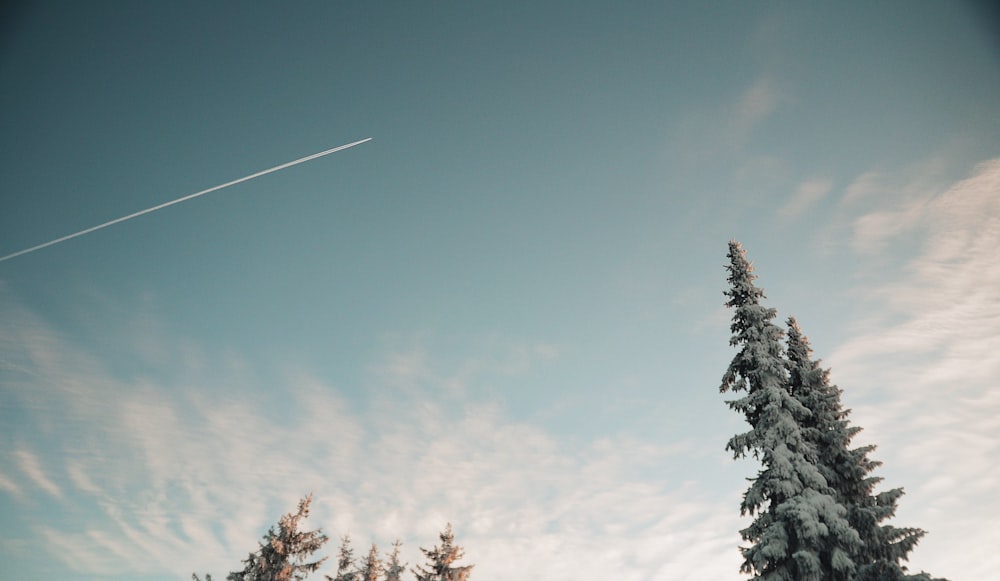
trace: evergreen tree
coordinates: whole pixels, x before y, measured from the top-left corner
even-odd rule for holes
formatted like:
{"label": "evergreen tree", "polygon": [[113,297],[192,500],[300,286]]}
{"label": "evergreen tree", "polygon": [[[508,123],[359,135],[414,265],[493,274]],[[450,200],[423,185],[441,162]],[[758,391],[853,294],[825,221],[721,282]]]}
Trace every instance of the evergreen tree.
{"label": "evergreen tree", "polygon": [[383,569],[385,581],[402,581],[402,575],[405,570],[406,564],[401,564],[399,559],[400,555],[400,548],[402,543],[398,539],[393,543],[393,552],[389,555],[388,560]]}
{"label": "evergreen tree", "polygon": [[436,546],[430,550],[421,548],[427,559],[427,567],[419,567],[413,571],[419,581],[466,581],[470,576],[474,565],[460,566],[451,566],[454,562],[463,558],[464,550],[454,544],[454,536],[450,522],[440,536],[442,544],[440,547]]}
{"label": "evergreen tree", "polygon": [[377,545],[373,543],[368,555],[362,563],[358,573],[358,581],[378,581],[382,571]]}
{"label": "evergreen tree", "polygon": [[328,581],[359,581],[359,572],[355,562],[354,551],[350,544],[350,539],[349,535],[344,535],[339,550],[337,575],[335,577],[325,576]]}
{"label": "evergreen tree", "polygon": [[306,578],[308,574],[317,570],[325,558],[310,563],[307,559],[327,542],[328,538],[320,529],[313,531],[299,531],[300,521],[308,517],[312,494],[300,501],[297,512],[287,514],[280,519],[277,532],[272,526],[264,537],[257,552],[249,554],[242,571],[229,573],[226,581],[300,581]]}
{"label": "evergreen tree", "polygon": [[861,541],[846,519],[846,509],[836,501],[822,475],[815,465],[816,450],[806,439],[803,426],[811,412],[789,393],[781,340],[784,333],[772,322],[777,312],[760,304],[765,292],[754,285],[755,275],[742,246],[731,240],[729,248],[727,307],[734,309],[730,344],[739,349],[723,377],[719,391],[747,392],[744,397],[728,402],[731,408],[744,414],[752,430],[729,439],[727,447],[737,459],[750,453],[761,462],[761,469],[744,495],[740,514],[755,516],[751,525],[741,531],[742,538],[752,544],[740,549],[745,559],[740,572],[753,574],[754,581],[831,581],[851,579],[856,568],[850,557]]}
{"label": "evergreen tree", "polygon": [[905,579],[930,579],[925,576],[907,576],[901,563],[926,532],[916,528],[899,528],[879,523],[894,516],[898,500],[904,492],[899,488],[876,494],[873,489],[882,479],[869,474],[882,463],[868,458],[876,446],[866,446],[850,449],[850,441],[862,428],[850,426],[848,419],[850,411],[842,407],[840,399],[842,390],[830,383],[829,371],[820,368],[820,360],[813,360],[811,347],[794,317],[788,318],[787,365],[789,376],[789,392],[812,412],[805,424],[805,436],[815,448],[817,468],[830,486],[837,501],[846,508],[849,523],[858,533],[862,542],[850,556],[857,567],[856,581],[897,581]]}

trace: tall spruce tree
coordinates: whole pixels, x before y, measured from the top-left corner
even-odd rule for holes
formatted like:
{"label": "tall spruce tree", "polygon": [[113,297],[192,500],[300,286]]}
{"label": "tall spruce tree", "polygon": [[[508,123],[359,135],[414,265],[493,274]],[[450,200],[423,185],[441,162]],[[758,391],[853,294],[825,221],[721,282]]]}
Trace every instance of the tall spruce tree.
{"label": "tall spruce tree", "polygon": [[445,529],[440,535],[441,547],[436,546],[431,550],[420,548],[428,560],[426,568],[418,566],[413,571],[419,581],[466,581],[470,576],[474,565],[458,566],[451,565],[464,557],[464,549],[454,544],[454,536],[450,522]]}
{"label": "tall spruce tree", "polygon": [[850,447],[851,439],[862,430],[847,421],[851,410],[842,408],[841,399],[842,390],[831,384],[829,371],[821,368],[819,359],[812,359],[812,347],[794,317],[787,319],[787,367],[789,378],[789,392],[812,412],[804,424],[806,439],[815,447],[817,468],[830,486],[837,501],[846,508],[849,523],[858,533],[862,542],[850,556],[857,567],[855,581],[898,581],[906,579],[928,579],[926,575],[909,576],[901,563],[926,532],[917,528],[898,528],[880,523],[895,515],[898,500],[903,494],[902,487],[875,494],[874,489],[882,478],[869,475],[882,463],[868,458],[875,446]]}
{"label": "tall spruce tree", "polygon": [[852,579],[856,567],[850,557],[861,541],[846,519],[846,509],[835,500],[827,483],[815,465],[816,451],[806,438],[803,427],[811,412],[789,393],[782,344],[783,331],[772,323],[777,311],[761,304],[765,292],[754,285],[753,268],[740,244],[731,240],[729,247],[727,306],[734,310],[730,345],[739,349],[723,377],[720,392],[746,392],[745,396],[728,402],[732,409],[744,415],[752,430],[729,439],[727,447],[737,459],[751,453],[762,465],[743,498],[740,514],[755,516],[751,525],[741,531],[742,538],[751,544],[740,549],[745,559],[740,572],[752,574],[755,581],[831,581]]}
{"label": "tall spruce tree", "polygon": [[384,565],[383,570],[385,581],[402,581],[402,575],[406,568],[406,564],[400,562],[400,551],[402,543],[397,539],[393,544],[393,550],[388,557],[388,561]]}
{"label": "tall spruce tree", "polygon": [[309,557],[323,546],[329,538],[319,529],[312,531],[300,531],[299,527],[302,520],[308,517],[312,495],[310,494],[300,501],[297,512],[284,515],[279,521],[277,532],[272,526],[259,544],[258,551],[249,555],[242,571],[229,573],[226,581],[300,581],[319,568],[326,558],[315,561],[308,561]]}

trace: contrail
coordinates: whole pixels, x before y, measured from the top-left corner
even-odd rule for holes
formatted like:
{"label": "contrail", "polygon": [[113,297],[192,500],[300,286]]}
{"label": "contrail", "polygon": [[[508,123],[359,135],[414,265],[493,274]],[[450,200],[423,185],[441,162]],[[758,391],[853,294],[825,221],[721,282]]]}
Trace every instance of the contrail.
{"label": "contrail", "polygon": [[145,214],[213,192],[268,174],[337,152],[366,142],[374,139],[370,137],[365,139],[343,145],[314,154],[289,162],[216,186],[118,218],[38,245],[1,257],[0,262],[72,239]]}

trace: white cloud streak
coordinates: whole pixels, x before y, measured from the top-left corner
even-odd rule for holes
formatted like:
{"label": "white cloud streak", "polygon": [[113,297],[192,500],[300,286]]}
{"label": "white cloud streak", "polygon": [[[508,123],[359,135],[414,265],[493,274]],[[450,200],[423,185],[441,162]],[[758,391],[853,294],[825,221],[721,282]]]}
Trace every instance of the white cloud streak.
{"label": "white cloud streak", "polygon": [[814,179],[801,182],[793,194],[779,211],[779,215],[785,219],[791,219],[799,216],[808,209],[812,207],[829,194],[833,186],[832,182],[828,179]]}
{"label": "white cloud streak", "polygon": [[49,478],[43,469],[37,457],[29,451],[21,449],[14,452],[14,456],[22,472],[36,486],[60,500],[63,496],[62,491],[58,485]]}
{"label": "white cloud streak", "polygon": [[264,170],[197,192],[126,215],[80,231],[0,257],[1,262],[70,240],[155,211],[174,205],[272,173],[300,164],[370,141],[372,137],[336,147]]}

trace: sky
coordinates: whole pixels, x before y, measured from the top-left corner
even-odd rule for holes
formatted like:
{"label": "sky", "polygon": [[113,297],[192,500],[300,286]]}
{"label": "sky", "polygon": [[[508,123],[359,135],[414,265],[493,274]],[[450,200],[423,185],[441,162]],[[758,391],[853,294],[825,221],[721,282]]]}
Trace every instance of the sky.
{"label": "sky", "polygon": [[724,451],[726,440],[747,428],[717,389],[732,355],[724,298],[727,241],[742,241],[780,322],[795,315],[863,431],[855,443],[875,444],[882,489],[904,487],[894,525],[927,529],[908,566],[959,581],[991,578],[1000,567],[1000,498],[1000,262],[1000,43],[995,12],[964,2],[433,2],[106,2],[16,3],[0,20],[0,254],[4,255],[322,150],[369,137],[373,141],[0,263],[0,578],[24,580],[167,581],[236,570],[267,528],[311,491],[315,498],[308,523],[336,539],[349,533],[358,551],[399,538],[411,566],[450,521],[476,581],[523,579],[621,581],[739,579],[739,499],[758,466]]}

